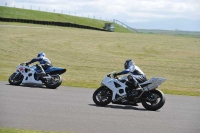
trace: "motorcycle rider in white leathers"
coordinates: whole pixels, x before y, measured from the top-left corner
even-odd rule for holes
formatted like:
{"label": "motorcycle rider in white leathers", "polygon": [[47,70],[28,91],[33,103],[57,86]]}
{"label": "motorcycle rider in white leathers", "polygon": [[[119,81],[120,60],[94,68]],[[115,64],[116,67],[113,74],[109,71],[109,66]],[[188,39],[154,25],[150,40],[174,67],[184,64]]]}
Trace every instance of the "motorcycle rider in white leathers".
{"label": "motorcycle rider in white leathers", "polygon": [[130,91],[128,93],[128,98],[132,97],[136,97],[135,96],[132,92],[133,89],[139,91],[139,92],[143,90],[142,89],[139,84],[140,83],[145,82],[147,80],[146,76],[143,72],[139,67],[135,65],[134,61],[130,59],[129,59],[125,61],[124,66],[125,70],[122,71],[118,73],[115,73],[114,76],[125,74],[130,74],[126,77],[128,78],[128,82],[126,82],[126,85],[129,87]]}

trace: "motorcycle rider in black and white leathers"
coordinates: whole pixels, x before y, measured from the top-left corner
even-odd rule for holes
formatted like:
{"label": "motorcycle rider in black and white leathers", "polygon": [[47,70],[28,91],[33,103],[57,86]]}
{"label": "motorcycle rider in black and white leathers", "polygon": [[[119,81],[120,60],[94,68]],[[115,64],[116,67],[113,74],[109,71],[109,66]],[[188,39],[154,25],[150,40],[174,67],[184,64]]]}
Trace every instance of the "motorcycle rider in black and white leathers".
{"label": "motorcycle rider in black and white leathers", "polygon": [[135,97],[135,94],[133,93],[133,89],[139,91],[137,92],[141,92],[142,90],[142,89],[139,84],[140,83],[145,82],[147,80],[146,76],[143,72],[139,67],[135,65],[134,61],[130,59],[129,59],[125,61],[124,66],[125,70],[122,71],[118,73],[115,73],[114,76],[125,74],[130,74],[127,76],[128,80],[126,83],[126,84],[129,88],[128,96],[127,94],[128,99]]}

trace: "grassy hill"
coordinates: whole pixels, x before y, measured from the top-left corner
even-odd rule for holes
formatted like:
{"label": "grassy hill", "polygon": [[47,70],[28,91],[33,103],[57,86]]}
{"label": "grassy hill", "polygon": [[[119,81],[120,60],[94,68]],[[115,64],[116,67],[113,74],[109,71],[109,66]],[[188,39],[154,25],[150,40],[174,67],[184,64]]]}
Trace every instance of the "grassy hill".
{"label": "grassy hill", "polygon": [[[0,6],[0,17],[16,18],[25,19],[40,20],[51,21],[68,22],[84,25],[100,28],[103,28],[104,26],[107,21],[100,20],[88,18],[75,16],[68,15],[56,13],[52,13],[41,11],[30,10],[17,8],[10,7],[6,7]],[[127,29],[117,24],[115,24],[115,32],[124,32],[129,33],[131,32]]]}

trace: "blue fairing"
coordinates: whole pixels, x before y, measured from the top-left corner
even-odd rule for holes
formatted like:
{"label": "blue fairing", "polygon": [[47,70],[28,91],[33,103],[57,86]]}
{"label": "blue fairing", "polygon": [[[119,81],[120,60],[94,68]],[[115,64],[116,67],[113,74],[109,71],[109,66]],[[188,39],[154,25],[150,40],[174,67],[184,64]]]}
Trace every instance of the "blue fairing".
{"label": "blue fairing", "polygon": [[66,73],[66,69],[62,68],[51,67],[46,70],[44,71],[48,74],[59,74],[60,75],[64,73],[65,71]]}

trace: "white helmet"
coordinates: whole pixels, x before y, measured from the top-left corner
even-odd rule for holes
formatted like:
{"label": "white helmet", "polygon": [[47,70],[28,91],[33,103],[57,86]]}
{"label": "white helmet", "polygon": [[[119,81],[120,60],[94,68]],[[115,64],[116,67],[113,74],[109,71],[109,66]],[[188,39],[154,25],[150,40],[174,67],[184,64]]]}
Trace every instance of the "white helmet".
{"label": "white helmet", "polygon": [[45,57],[45,53],[41,52],[39,53],[38,53],[37,57]]}

